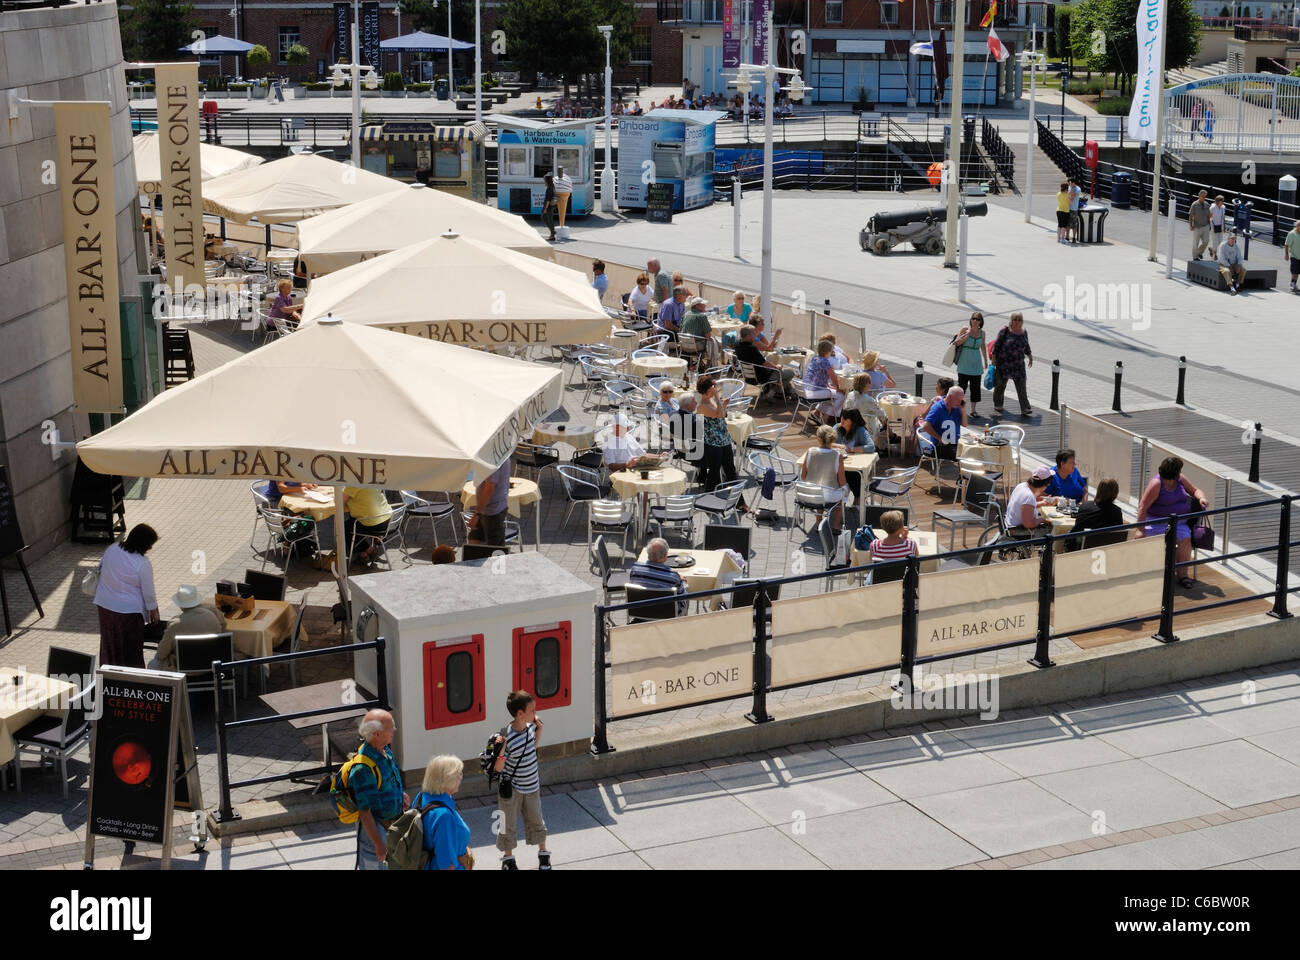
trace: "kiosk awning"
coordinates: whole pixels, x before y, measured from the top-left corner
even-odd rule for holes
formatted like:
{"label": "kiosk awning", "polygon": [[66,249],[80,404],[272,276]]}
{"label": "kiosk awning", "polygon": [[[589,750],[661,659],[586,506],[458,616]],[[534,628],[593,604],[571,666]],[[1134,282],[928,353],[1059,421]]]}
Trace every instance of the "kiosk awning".
{"label": "kiosk awning", "polygon": [[484,131],[481,124],[437,127],[430,125],[417,126],[411,125],[377,124],[364,126],[361,135],[362,142],[373,141],[425,141],[458,142],[482,140]]}

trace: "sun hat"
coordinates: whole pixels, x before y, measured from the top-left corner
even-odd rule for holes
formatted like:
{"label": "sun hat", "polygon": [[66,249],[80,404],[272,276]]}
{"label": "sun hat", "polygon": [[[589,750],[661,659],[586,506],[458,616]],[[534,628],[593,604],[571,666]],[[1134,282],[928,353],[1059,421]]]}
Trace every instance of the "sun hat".
{"label": "sun hat", "polygon": [[172,600],[182,610],[193,608],[201,605],[201,599],[196,586],[186,584],[180,586],[176,594],[173,595]]}
{"label": "sun hat", "polygon": [[1032,478],[1038,480],[1046,480],[1051,478],[1052,474],[1051,469],[1044,465],[1040,465],[1039,467],[1035,468],[1032,474]]}

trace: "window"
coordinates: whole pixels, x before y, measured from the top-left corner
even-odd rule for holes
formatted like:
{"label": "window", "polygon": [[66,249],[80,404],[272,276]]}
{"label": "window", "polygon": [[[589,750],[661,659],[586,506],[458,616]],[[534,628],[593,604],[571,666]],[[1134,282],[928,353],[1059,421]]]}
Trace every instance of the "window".
{"label": "window", "polygon": [[633,26],[630,47],[630,55],[629,59],[631,63],[651,63],[653,58],[652,35],[653,25],[646,24]]}
{"label": "window", "polygon": [[553,149],[549,147],[533,147],[533,178],[541,180],[547,173],[553,173],[554,165]]}
{"label": "window", "polygon": [[298,26],[280,26],[278,33],[278,63],[283,64],[287,63],[287,55],[290,47],[300,42],[300,30]]}
{"label": "window", "polygon": [[505,164],[507,176],[514,178],[524,178],[528,176],[527,147],[507,147],[505,151]]}
{"label": "window", "polygon": [[565,622],[517,628],[513,632],[514,649],[513,662],[514,688],[532,691],[536,699],[538,710],[571,705],[570,677],[572,666],[572,622]]}
{"label": "window", "polygon": [[828,0],[825,4],[825,23],[829,25],[838,25],[843,23],[843,4],[842,0]]}
{"label": "window", "polygon": [[474,664],[473,657],[467,652],[462,651],[451,654],[445,662],[446,678],[446,705],[449,712],[455,714],[464,712],[472,707],[474,700],[473,672]]}
{"label": "window", "polygon": [[880,21],[882,25],[898,25],[899,3],[886,0],[881,3],[880,12]]}
{"label": "window", "polygon": [[429,642],[423,646],[424,668],[425,728],[430,729],[484,720],[484,671],[482,634],[473,636]]}
{"label": "window", "polygon": [[953,11],[954,5],[953,0],[937,0],[934,4],[934,11],[933,22],[936,24],[949,24],[953,23]]}
{"label": "window", "polygon": [[547,637],[537,642],[533,650],[535,661],[534,695],[539,699],[549,699],[555,697],[560,688],[560,656],[561,650],[559,640],[554,637]]}
{"label": "window", "polygon": [[462,168],[461,155],[457,144],[452,143],[448,144],[441,144],[436,147],[433,158],[434,162],[433,176],[440,179],[457,178],[461,176]]}
{"label": "window", "polygon": [[585,179],[585,174],[580,168],[581,149],[576,148],[555,148],[555,160],[557,168],[563,168],[567,176],[574,181],[580,181]]}

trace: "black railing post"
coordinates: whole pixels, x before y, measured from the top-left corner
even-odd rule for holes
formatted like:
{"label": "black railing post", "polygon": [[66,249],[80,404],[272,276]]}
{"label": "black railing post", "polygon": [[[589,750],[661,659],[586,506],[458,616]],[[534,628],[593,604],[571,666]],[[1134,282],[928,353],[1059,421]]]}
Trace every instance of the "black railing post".
{"label": "black railing post", "polygon": [[1121,393],[1123,370],[1123,365],[1122,361],[1117,361],[1115,367],[1114,391],[1112,405],[1113,412],[1122,412],[1121,403]]}
{"label": "black railing post", "polygon": [[217,741],[220,806],[214,818],[218,823],[241,819],[239,814],[234,811],[231,799],[227,745],[222,692],[223,665],[221,661],[213,661],[212,668],[215,692],[215,722]]}
{"label": "black railing post", "polygon": [[1291,523],[1291,508],[1294,497],[1287,495],[1283,495],[1279,524],[1274,606],[1267,615],[1279,619],[1288,619],[1293,615],[1288,612],[1290,535]]}
{"label": "black railing post", "polygon": [[1255,422],[1252,440],[1251,459],[1248,480],[1252,483],[1260,483],[1260,454],[1262,439],[1262,426],[1261,422]]}
{"label": "black railing post", "polygon": [[753,610],[753,632],[754,646],[752,674],[753,701],[751,711],[745,715],[747,720],[756,724],[769,722],[775,719],[767,712],[766,699],[768,680],[767,657],[767,632],[770,604],[765,585],[760,582],[754,599]]}
{"label": "black railing post", "polygon": [[594,649],[593,658],[594,680],[594,731],[591,752],[598,756],[614,751],[607,740],[607,712],[606,707],[607,693],[605,673],[606,667],[606,651],[605,607],[596,604],[595,609]]}
{"label": "black railing post", "polygon": [[1180,639],[1174,634],[1174,590],[1176,578],[1175,566],[1177,551],[1177,516],[1172,516],[1167,519],[1167,525],[1164,536],[1165,544],[1160,621],[1158,632],[1154,635],[1154,639],[1166,643]]}
{"label": "black railing post", "polygon": [[914,556],[907,559],[902,582],[902,608],[901,625],[902,629],[900,659],[900,684],[894,688],[901,687],[904,693],[911,693],[918,646],[918,593],[920,562],[918,557]]}
{"label": "black railing post", "polygon": [[1034,656],[1027,661],[1036,667],[1043,668],[1054,666],[1054,662],[1050,659],[1049,643],[1051,638],[1051,610],[1054,594],[1054,548],[1055,538],[1048,533],[1047,543],[1040,561],[1036,638],[1036,646]]}
{"label": "black railing post", "polygon": [[1185,356],[1180,356],[1178,364],[1178,381],[1176,401],[1177,405],[1186,405],[1185,396],[1185,381],[1186,377],[1187,361]]}
{"label": "black railing post", "polygon": [[1054,359],[1052,363],[1052,383],[1049,409],[1055,411],[1059,410],[1059,385],[1061,365],[1059,359]]}
{"label": "black railing post", "polygon": [[384,637],[376,636],[376,684],[378,688],[375,692],[376,697],[383,705],[384,709],[391,709],[391,704],[388,695],[388,689],[386,655],[386,642]]}
{"label": "black railing post", "polygon": [[914,395],[919,396],[923,396],[924,374],[924,365],[923,361],[917,360],[915,366],[915,386]]}

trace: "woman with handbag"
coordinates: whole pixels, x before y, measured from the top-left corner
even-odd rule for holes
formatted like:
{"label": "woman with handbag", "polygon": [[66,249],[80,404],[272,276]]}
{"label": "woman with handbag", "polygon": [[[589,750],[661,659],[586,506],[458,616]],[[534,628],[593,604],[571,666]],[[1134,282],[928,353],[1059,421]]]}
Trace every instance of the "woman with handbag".
{"label": "woman with handbag", "polygon": [[[1168,521],[1147,524],[1148,520],[1186,514],[1196,510],[1208,509],[1208,497],[1181,474],[1184,464],[1179,457],[1169,457],[1162,461],[1155,476],[1149,482],[1139,502],[1136,520],[1147,525],[1135,531],[1135,537],[1162,536],[1168,525]],[[1183,563],[1192,560],[1192,529],[1187,520],[1180,518],[1177,522],[1176,562]],[[1194,578],[1184,575],[1179,578],[1179,584],[1186,589],[1194,587],[1196,582]]]}
{"label": "woman with handbag", "polygon": [[474,858],[468,847],[471,831],[457,810],[453,797],[460,787],[463,778],[464,764],[461,759],[448,755],[432,757],[426,767],[421,790],[412,801],[412,807],[422,810],[423,847],[430,854],[425,870],[469,870],[474,868]]}
{"label": "woman with handbag", "polygon": [[100,563],[94,593],[100,628],[99,664],[144,668],[143,649],[147,624],[160,624],[152,567],[146,555],[158,538],[156,531],[148,524],[137,524],[123,540],[108,547]]}
{"label": "woman with handbag", "polygon": [[549,231],[548,239],[552,241],[556,240],[555,225],[556,203],[556,194],[553,175],[547,172],[543,178],[545,185],[545,191],[543,207],[541,213],[542,218]]}
{"label": "woman with handbag", "polygon": [[993,404],[996,412],[1002,413],[1007,384],[1014,383],[1021,408],[1021,416],[1031,416],[1033,411],[1028,402],[1026,379],[1026,364],[1032,369],[1032,351],[1025,328],[1023,313],[1015,312],[1010,315],[1007,326],[1003,327],[994,342],[989,354],[994,373]]}
{"label": "woman with handbag", "polygon": [[967,325],[962,327],[950,344],[951,358],[945,356],[945,365],[956,365],[958,377],[958,384],[964,390],[968,404],[968,418],[974,420],[979,418],[977,406],[981,398],[980,387],[989,359],[984,332],[984,319],[981,313],[974,312]]}

